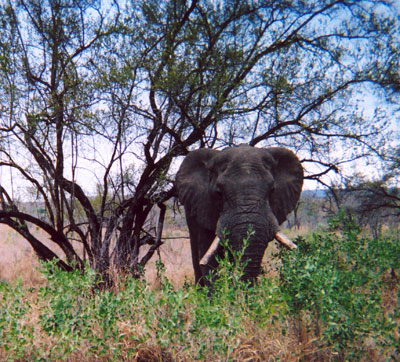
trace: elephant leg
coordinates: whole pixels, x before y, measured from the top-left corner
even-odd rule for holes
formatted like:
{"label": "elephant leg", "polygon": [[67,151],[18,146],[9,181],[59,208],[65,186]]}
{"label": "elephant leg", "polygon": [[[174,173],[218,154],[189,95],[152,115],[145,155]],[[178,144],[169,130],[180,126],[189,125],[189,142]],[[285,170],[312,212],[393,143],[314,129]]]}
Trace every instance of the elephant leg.
{"label": "elephant leg", "polygon": [[200,261],[209,248],[211,244],[215,237],[215,232],[206,229],[202,227],[196,222],[194,218],[187,218],[187,222],[189,230],[192,258],[192,262],[194,270],[196,284],[204,285],[204,281],[203,274],[200,267]]}

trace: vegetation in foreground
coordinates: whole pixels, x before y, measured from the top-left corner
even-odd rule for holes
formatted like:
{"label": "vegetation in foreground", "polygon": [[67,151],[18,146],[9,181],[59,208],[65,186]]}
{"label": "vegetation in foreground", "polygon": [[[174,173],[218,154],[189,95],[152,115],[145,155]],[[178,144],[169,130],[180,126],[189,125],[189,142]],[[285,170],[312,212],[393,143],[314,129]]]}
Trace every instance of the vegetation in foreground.
{"label": "vegetation in foreground", "polygon": [[[299,154],[309,180],[318,180],[325,186],[328,176],[339,172],[347,178],[347,170],[364,169],[365,175],[384,174],[382,194],[387,197],[387,185],[395,185],[398,166],[398,137],[396,121],[399,117],[400,73],[399,10],[394,1],[360,0],[356,1],[328,0],[301,1],[129,0],[98,1],[92,0],[15,0],[0,2],[0,176],[0,224],[7,225],[22,236],[42,260],[58,259],[59,267],[83,269],[85,261],[106,280],[110,267],[139,274],[161,242],[165,207],[174,194],[173,179],[181,157],[192,150],[204,147],[217,149],[243,143],[261,147],[284,145]],[[36,227],[50,236],[51,247],[33,231]],[[161,210],[153,226],[148,224],[156,210]],[[393,199],[395,209],[400,201],[396,195]]]}
{"label": "vegetation in foreground", "polygon": [[43,264],[42,271],[47,280],[43,286],[36,288],[25,288],[20,284],[0,283],[0,359],[5,360],[55,360],[62,359],[71,361],[114,360],[162,361],[175,360],[280,360],[284,361],[297,360],[398,360],[400,356],[400,292],[398,286],[400,267],[400,243],[393,237],[374,239],[365,237],[357,226],[342,217],[330,222],[331,230],[296,240],[300,248],[293,254],[282,250],[279,277],[262,276],[256,285],[247,288],[240,280],[241,268],[224,261],[212,291],[190,285],[175,290],[163,275],[161,263],[159,267],[161,285],[159,290],[151,291],[143,281],[125,278],[112,290],[101,290],[95,286],[97,282],[94,272],[88,268],[83,274],[62,272],[52,263]]}

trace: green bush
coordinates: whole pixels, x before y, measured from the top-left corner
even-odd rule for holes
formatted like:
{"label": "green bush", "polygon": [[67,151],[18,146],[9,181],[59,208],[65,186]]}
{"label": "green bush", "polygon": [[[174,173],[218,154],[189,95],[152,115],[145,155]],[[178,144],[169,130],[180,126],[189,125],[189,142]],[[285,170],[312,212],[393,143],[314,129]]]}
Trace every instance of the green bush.
{"label": "green bush", "polygon": [[[260,284],[249,287],[241,279],[244,265],[240,263],[240,252],[227,250],[214,281],[212,291],[191,284],[176,290],[164,276],[162,263],[158,265],[161,278],[161,290],[151,292],[142,280],[127,278],[122,281],[118,291],[103,290],[97,287],[98,280],[94,272],[88,268],[82,273],[61,271],[52,263],[42,264],[42,272],[48,282],[36,291],[34,305],[30,305],[23,296],[30,293],[19,285],[3,284],[0,288],[0,297],[7,308],[2,308],[0,314],[0,358],[8,359],[25,358],[32,360],[56,360],[72,356],[82,358],[103,358],[107,360],[119,360],[136,354],[144,346],[156,346],[174,357],[189,347],[185,355],[194,360],[200,360],[213,356],[225,356],[228,360],[240,343],[239,334],[244,332],[244,321],[248,320],[261,328],[272,321],[283,318],[287,308],[280,294],[279,286],[271,280],[261,279]],[[39,313],[39,323],[31,323],[28,318],[33,306]],[[34,342],[38,336],[43,343]],[[229,262],[233,255],[234,263]]]}
{"label": "green bush", "polygon": [[280,294],[279,286],[271,280],[264,278],[257,284],[251,287],[241,279],[246,264],[241,260],[251,234],[250,230],[242,250],[236,251],[231,248],[226,240],[222,239],[220,243],[226,248],[223,258],[219,260],[219,268],[212,277],[212,289],[187,285],[181,289],[175,290],[166,278],[161,278],[161,286],[162,292],[157,299],[157,307],[158,313],[151,315],[153,319],[148,319],[147,324],[149,329],[153,329],[159,344],[164,348],[191,344],[192,351],[189,356],[195,360],[203,360],[210,352],[216,356],[225,356],[227,361],[241,342],[235,337],[244,332],[244,321],[248,319],[261,328],[265,325],[275,320],[282,319],[287,308],[285,303]]}
{"label": "green bush", "polygon": [[1,282],[0,285],[0,350],[4,349],[8,355],[12,355],[16,358],[21,358],[26,356],[26,350],[28,350],[33,341],[33,334],[32,327],[21,322],[26,315],[29,309],[29,305],[24,296],[25,291],[23,289],[19,280],[15,285]]}
{"label": "green bush", "polygon": [[299,315],[305,311],[311,315],[311,325],[316,335],[320,335],[322,343],[339,352],[345,352],[348,357],[358,358],[362,352],[360,342],[363,338],[371,337],[383,346],[395,342],[398,346],[399,341],[390,341],[397,326],[394,320],[394,315],[381,309],[381,294],[386,286],[385,278],[392,271],[400,269],[400,246],[398,241],[387,239],[370,239],[362,235],[360,228],[340,213],[339,217],[330,221],[330,226],[341,232],[320,233],[307,240],[301,238],[297,238],[298,252],[292,253],[282,252],[281,289],[285,294],[290,312],[294,315]]}
{"label": "green bush", "polygon": [[[399,334],[394,331],[399,328],[400,304],[383,309],[382,298],[392,288],[397,289],[395,277],[399,275],[400,243],[390,238],[373,240],[363,236],[359,228],[341,216],[330,224],[336,231],[318,233],[309,238],[297,240],[298,250],[294,252],[281,252],[280,278],[260,277],[257,283],[248,286],[241,278],[244,266],[241,262],[242,251],[227,250],[214,277],[212,291],[191,284],[175,290],[164,275],[162,262],[158,265],[161,282],[160,290],[151,291],[144,281],[127,277],[113,290],[105,290],[97,287],[98,280],[94,272],[88,268],[82,273],[61,271],[52,263],[43,264],[42,271],[47,280],[45,285],[37,289],[24,289],[20,283],[13,284],[0,283],[0,360],[58,360],[62,359],[118,361],[123,359],[134,360],[141,352],[158,351],[153,359],[222,360],[238,360],[236,353],[243,347],[243,341],[254,341],[254,335],[259,334],[259,347],[261,351],[268,331],[285,331],[300,315],[306,322],[311,335],[318,337],[315,350],[323,348],[338,352],[347,360],[361,359],[364,340],[370,338],[388,359],[398,359],[400,347]],[[296,353],[299,347],[285,346]],[[257,356],[257,350],[246,356]],[[268,354],[259,358],[270,358]]]}

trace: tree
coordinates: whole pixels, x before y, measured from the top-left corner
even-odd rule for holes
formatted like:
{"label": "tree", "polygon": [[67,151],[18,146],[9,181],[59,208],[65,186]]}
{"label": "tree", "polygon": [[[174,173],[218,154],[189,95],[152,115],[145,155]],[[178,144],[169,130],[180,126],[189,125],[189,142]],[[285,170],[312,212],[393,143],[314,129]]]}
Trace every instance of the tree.
{"label": "tree", "polygon": [[389,187],[384,180],[366,181],[362,179],[355,179],[343,186],[330,191],[335,193],[334,197],[336,201],[335,207],[328,210],[336,214],[339,209],[343,210],[360,225],[369,227],[373,237],[376,238],[381,234],[382,227],[386,222],[387,226],[392,220],[398,224],[400,213],[400,190],[396,187]]}
{"label": "tree", "polygon": [[[13,187],[2,182],[0,190],[0,222],[7,224],[23,235],[42,259],[56,258],[63,269],[82,267],[84,258],[105,278],[111,266],[137,274],[161,243],[166,201],[174,195],[172,177],[179,157],[196,147],[219,147],[245,142],[255,145],[284,145],[298,152],[307,170],[307,178],[321,180],[329,171],[338,171],[341,164],[362,157],[381,155],[385,146],[387,120],[379,107],[367,114],[358,106],[366,92],[376,92],[379,97],[396,88],[399,62],[396,9],[386,1],[211,1],[207,0],[115,1],[101,6],[98,1],[58,0],[19,0],[1,5],[1,28],[0,32],[1,112],[0,166],[13,172],[13,182],[33,189],[46,211],[46,218],[39,218],[22,210],[12,193]],[[30,223],[42,228],[61,249],[65,257],[61,259],[30,232]],[[147,224],[148,216],[156,204],[160,208],[158,225],[150,230]],[[89,168],[96,184],[96,196],[84,190],[88,177],[82,168]],[[140,250],[144,244],[152,244],[147,254],[141,257]],[[81,244],[85,253],[77,253],[73,240]],[[345,151],[339,156],[332,156],[339,147]]]}
{"label": "tree", "polygon": [[355,219],[359,225],[368,226],[374,238],[376,238],[380,235],[383,225],[391,226],[398,225],[400,218],[400,189],[398,181],[399,179],[399,150],[393,148],[385,168],[380,176],[369,177],[355,173],[342,184],[332,186],[327,194],[328,206],[327,210],[329,214],[335,214],[340,210],[344,210],[350,217]]}

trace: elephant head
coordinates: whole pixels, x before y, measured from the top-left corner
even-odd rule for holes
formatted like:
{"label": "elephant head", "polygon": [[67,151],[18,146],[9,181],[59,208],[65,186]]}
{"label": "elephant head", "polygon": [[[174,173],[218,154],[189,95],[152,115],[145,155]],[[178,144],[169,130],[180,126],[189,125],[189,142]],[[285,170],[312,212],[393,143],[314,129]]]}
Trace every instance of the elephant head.
{"label": "elephant head", "polygon": [[[217,265],[215,256],[222,253],[221,245],[208,252],[216,233],[220,238],[223,230],[227,230],[229,242],[233,250],[240,250],[247,235],[250,224],[254,232],[243,256],[248,262],[244,272],[244,279],[253,279],[259,274],[264,253],[268,243],[276,237],[280,224],[284,222],[288,213],[294,209],[300,196],[303,182],[303,168],[294,153],[287,149],[278,147],[272,148],[256,148],[246,145],[219,150],[201,149],[189,153],[183,161],[176,178],[176,184],[179,200],[184,206],[190,237],[192,252],[192,259],[196,281],[203,285],[202,277]],[[206,253],[212,255],[207,260],[205,267],[200,268],[200,261]]]}

